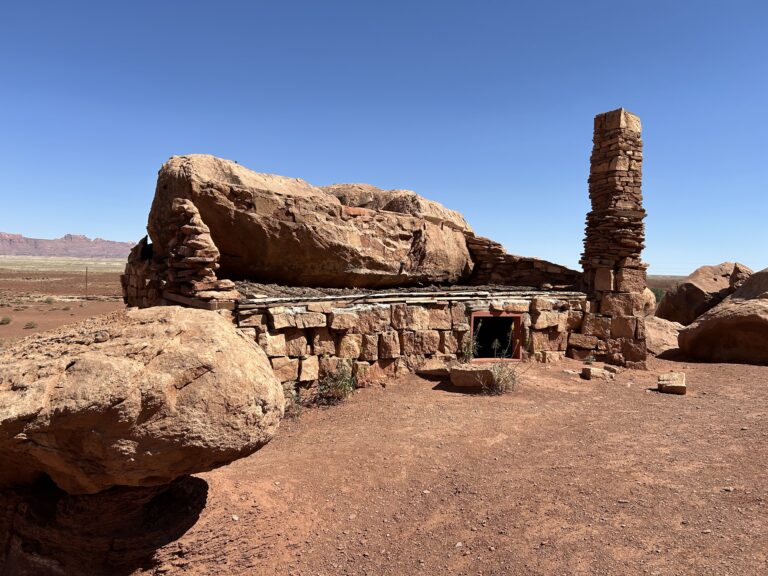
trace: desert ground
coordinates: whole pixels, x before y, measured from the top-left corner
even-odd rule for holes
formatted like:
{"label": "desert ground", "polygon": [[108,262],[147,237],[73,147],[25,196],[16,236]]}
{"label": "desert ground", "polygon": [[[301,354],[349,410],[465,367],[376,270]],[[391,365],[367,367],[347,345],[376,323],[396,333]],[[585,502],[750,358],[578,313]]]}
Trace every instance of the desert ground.
{"label": "desert ground", "polygon": [[[116,310],[123,307],[119,277],[125,264],[125,261],[64,258],[0,256],[0,347],[4,341],[14,340],[37,332],[46,330],[89,317]],[[88,267],[88,287],[86,299],[85,268]],[[3,323],[4,317],[8,323]]]}
{"label": "desert ground", "polygon": [[[584,381],[576,375],[583,363],[520,364],[516,391],[500,397],[461,393],[440,382],[411,376],[356,391],[343,405],[307,409],[282,423],[278,436],[258,453],[196,478],[203,496],[197,521],[167,528],[171,536],[147,559],[115,568],[115,574],[291,574],[295,575],[464,574],[638,574],[755,575],[768,573],[768,367],[654,359],[648,371],[621,371],[613,381]],[[0,272],[1,315],[13,315],[13,323],[0,327],[4,338],[17,338],[35,330],[18,327],[31,320],[43,329],[120,307],[118,271],[89,273],[89,293],[99,299],[84,301],[84,275],[78,270],[4,269]],[[653,392],[658,373],[684,370],[689,385],[686,397]]]}

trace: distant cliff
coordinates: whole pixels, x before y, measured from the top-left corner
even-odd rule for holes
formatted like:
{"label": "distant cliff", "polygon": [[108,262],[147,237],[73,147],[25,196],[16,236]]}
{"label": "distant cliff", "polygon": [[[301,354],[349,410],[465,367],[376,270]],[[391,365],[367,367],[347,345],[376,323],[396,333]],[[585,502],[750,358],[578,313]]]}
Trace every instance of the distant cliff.
{"label": "distant cliff", "polygon": [[100,238],[92,239],[85,236],[69,234],[57,239],[42,239],[28,238],[18,234],[12,234],[0,232],[0,255],[37,256],[93,258],[126,258],[134,243],[105,240]]}

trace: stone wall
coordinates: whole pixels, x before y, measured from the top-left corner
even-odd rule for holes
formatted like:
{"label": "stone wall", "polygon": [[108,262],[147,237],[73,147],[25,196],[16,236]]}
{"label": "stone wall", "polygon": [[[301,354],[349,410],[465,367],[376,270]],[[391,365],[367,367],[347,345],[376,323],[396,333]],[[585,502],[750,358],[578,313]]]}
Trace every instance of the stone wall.
{"label": "stone wall", "polygon": [[584,250],[581,260],[583,268],[583,288],[590,296],[590,312],[585,318],[582,333],[591,345],[594,338],[601,342],[595,349],[597,358],[616,364],[639,368],[644,366],[646,351],[642,293],[646,286],[646,265],[641,262],[641,252],[644,247],[644,218],[646,213],[642,205],[641,181],[642,173],[642,147],[640,118],[622,109],[595,116],[593,145],[589,182],[589,192],[592,210],[587,217]]}
{"label": "stone wall", "polygon": [[503,312],[519,314],[522,318],[524,348],[527,356],[546,362],[560,359],[568,348],[570,332],[579,328],[587,306],[586,295],[575,293],[554,293],[546,296],[459,300],[448,297],[420,303],[399,302],[364,304],[323,301],[281,306],[240,303],[235,316],[239,329],[257,342],[269,356],[276,375],[286,388],[287,396],[309,398],[316,392],[319,379],[336,373],[341,363],[347,363],[360,387],[402,374],[417,371],[429,361],[438,361],[447,365],[460,359],[467,359],[472,312]]}
{"label": "stone wall", "polygon": [[518,256],[506,253],[502,245],[488,238],[477,236],[470,232],[465,232],[468,249],[474,264],[474,268],[468,283],[472,285],[485,285],[494,284],[514,286],[549,287],[570,287],[578,285],[581,279],[580,273],[563,266],[535,258]]}

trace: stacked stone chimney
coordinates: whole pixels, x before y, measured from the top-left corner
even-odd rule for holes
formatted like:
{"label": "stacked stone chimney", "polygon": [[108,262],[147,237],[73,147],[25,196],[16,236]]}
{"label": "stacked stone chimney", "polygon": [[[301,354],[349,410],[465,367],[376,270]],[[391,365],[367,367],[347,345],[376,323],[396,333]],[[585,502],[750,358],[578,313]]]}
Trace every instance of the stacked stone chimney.
{"label": "stacked stone chimney", "polygon": [[589,192],[592,210],[587,216],[584,252],[581,259],[584,291],[590,295],[590,313],[586,315],[582,333],[597,336],[602,341],[596,352],[597,357],[611,363],[643,368],[646,357],[645,335],[642,297],[646,284],[646,265],[641,262],[641,252],[644,247],[644,218],[646,213],[642,205],[641,179],[642,153],[641,127],[640,118],[622,108],[595,116],[593,145],[589,182]]}

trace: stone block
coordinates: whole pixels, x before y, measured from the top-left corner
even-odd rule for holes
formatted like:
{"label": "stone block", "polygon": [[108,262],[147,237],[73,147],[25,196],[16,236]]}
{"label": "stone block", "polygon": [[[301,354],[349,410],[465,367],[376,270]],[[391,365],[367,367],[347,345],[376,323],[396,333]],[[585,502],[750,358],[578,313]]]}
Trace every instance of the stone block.
{"label": "stone block", "polygon": [[287,356],[286,347],[285,335],[281,333],[272,333],[266,332],[260,334],[258,337],[258,343],[268,356],[272,357]]}
{"label": "stone block", "polygon": [[[379,357],[379,334],[362,334],[362,341],[360,359],[367,361],[376,361]],[[399,351],[399,341],[398,343],[398,353]]]}
{"label": "stone block", "polygon": [[672,372],[660,375],[656,386],[659,391],[668,394],[677,394],[684,395],[687,391],[685,381],[685,372]]}
{"label": "stone block", "polygon": [[646,340],[645,318],[638,317],[636,320],[636,326],[635,339],[640,340]]}
{"label": "stone block", "polygon": [[281,382],[297,381],[299,372],[299,360],[285,357],[275,357],[270,359],[273,371],[277,379]]}
{"label": "stone block", "polygon": [[389,359],[398,358],[400,355],[400,342],[398,333],[394,331],[380,333],[378,340],[378,353],[379,359]]}
{"label": "stone block", "polygon": [[427,308],[429,316],[428,329],[449,330],[452,328],[452,319],[451,312],[447,305],[432,305]]}
{"label": "stone block", "polygon": [[612,269],[608,268],[597,268],[594,272],[594,291],[605,291],[609,292],[614,290],[614,273]]}
{"label": "stone block", "polygon": [[276,307],[268,309],[268,313],[269,324],[272,330],[281,330],[287,328],[296,327],[296,321],[294,313],[288,309],[283,307]]}
{"label": "stone block", "polygon": [[597,346],[598,340],[597,336],[593,336],[576,333],[570,333],[568,340],[568,346],[571,347],[586,350],[594,350]]}
{"label": "stone block", "polygon": [[439,352],[443,354],[456,354],[458,350],[458,341],[454,333],[449,330],[444,331],[440,331],[439,335],[440,339],[439,346]]}
{"label": "stone block", "polygon": [[463,302],[452,302],[450,305],[450,309],[451,319],[454,327],[459,324],[464,324],[468,321],[466,306]]}
{"label": "stone block", "polygon": [[285,340],[285,347],[286,355],[292,357],[301,357],[307,355],[309,351],[307,339],[304,331],[299,329],[291,329],[284,332]]}
{"label": "stone block", "polygon": [[371,383],[381,383],[394,378],[402,373],[398,359],[379,359],[379,360],[371,364],[368,370],[367,377],[367,381]]}
{"label": "stone block", "polygon": [[359,334],[347,333],[342,335],[339,339],[337,350],[337,355],[339,358],[354,359],[358,359],[361,352],[363,334]]}
{"label": "stone block", "polygon": [[411,356],[415,355],[415,333],[411,331],[401,331],[399,333],[401,349],[401,354],[404,356]]}
{"label": "stone block", "polygon": [[351,331],[361,334],[372,334],[382,332],[390,328],[391,322],[391,311],[389,305],[374,305],[356,310],[358,318],[356,325],[351,328]]}
{"label": "stone block", "polygon": [[585,313],[581,330],[582,334],[595,336],[601,339],[605,339],[610,338],[611,318],[589,313]]}
{"label": "stone block", "polygon": [[351,369],[352,365],[352,361],[349,359],[344,359],[333,356],[321,356],[319,359],[319,374],[320,378],[333,377],[338,374],[340,369],[345,366]]}
{"label": "stone block", "polygon": [[436,330],[421,330],[414,332],[414,353],[418,355],[429,355],[437,353],[439,351],[440,343],[440,333]]}
{"label": "stone block", "polygon": [[370,378],[369,380],[370,363],[365,361],[355,361],[352,366],[352,373],[355,379],[357,387],[365,387],[368,385]]}
{"label": "stone block", "polygon": [[546,363],[550,363],[559,362],[563,360],[565,356],[563,352],[559,351],[541,351],[541,362]]}
{"label": "stone block", "polygon": [[569,310],[567,313],[567,317],[566,328],[570,331],[576,331],[580,329],[582,324],[584,313],[579,310]]}
{"label": "stone block", "polygon": [[429,323],[429,311],[425,308],[421,306],[411,306],[403,304],[392,305],[392,312],[391,325],[398,330],[424,330],[428,329]]}
{"label": "stone block", "polygon": [[637,312],[639,313],[643,308],[643,297],[642,293],[608,293],[603,295],[600,305],[600,312],[602,315],[615,317],[622,316],[632,316]]}
{"label": "stone block", "polygon": [[349,331],[356,327],[358,321],[358,317],[357,313],[342,309],[333,309],[328,316],[328,325],[332,330]]}
{"label": "stone block", "polygon": [[554,302],[550,299],[545,298],[541,297],[536,297],[532,299],[530,306],[530,310],[533,312],[538,311],[546,311],[554,309]]}
{"label": "stone block", "polygon": [[633,316],[619,316],[617,317],[613,317],[611,323],[611,336],[614,338],[628,338],[632,339],[635,337],[636,327],[636,318]]}
{"label": "stone block", "polygon": [[320,356],[325,354],[330,355],[336,355],[336,336],[327,328],[319,328],[313,330],[312,343],[312,350],[313,354]]}
{"label": "stone block", "polygon": [[532,327],[536,329],[556,328],[558,332],[565,331],[567,323],[567,314],[553,311],[536,311],[531,314],[532,323]]}
{"label": "stone block", "polygon": [[533,352],[548,351],[565,351],[567,346],[567,338],[568,336],[566,332],[560,332],[555,328],[547,328],[549,329],[533,331],[530,334],[533,348]]}
{"label": "stone block", "polygon": [[580,361],[586,360],[594,355],[594,352],[591,350],[572,348],[567,349],[567,357]]}
{"label": "stone block", "polygon": [[529,312],[531,306],[531,302],[523,300],[518,301],[510,301],[505,303],[503,307],[504,312],[511,313],[518,313]]}
{"label": "stone block", "polygon": [[300,360],[300,368],[299,381],[303,382],[307,382],[319,379],[319,360],[317,356],[306,356]]}
{"label": "stone block", "polygon": [[314,312],[308,312],[304,313],[299,313],[295,315],[296,326],[303,329],[325,327],[327,323],[327,318],[324,313]]}
{"label": "stone block", "polygon": [[613,379],[613,374],[601,368],[586,366],[582,368],[581,374],[581,378],[588,380],[601,379],[606,380]]}
{"label": "stone block", "polygon": [[450,376],[450,367],[455,361],[446,360],[446,357],[435,357],[425,359],[416,367],[415,372],[420,376],[444,378]]}
{"label": "stone block", "polygon": [[461,388],[480,390],[487,386],[491,386],[494,382],[494,373],[491,365],[475,364],[456,364],[450,368],[450,381],[452,385]]}
{"label": "stone block", "polygon": [[238,323],[239,327],[253,327],[260,328],[268,326],[268,315],[265,313],[258,313],[247,316],[241,316]]}
{"label": "stone block", "polygon": [[642,293],[647,286],[646,269],[621,268],[618,272],[616,279],[616,290],[620,292]]}
{"label": "stone block", "polygon": [[307,304],[307,312],[320,313],[327,314],[331,312],[332,308],[332,304],[329,302],[318,302],[312,303]]}

